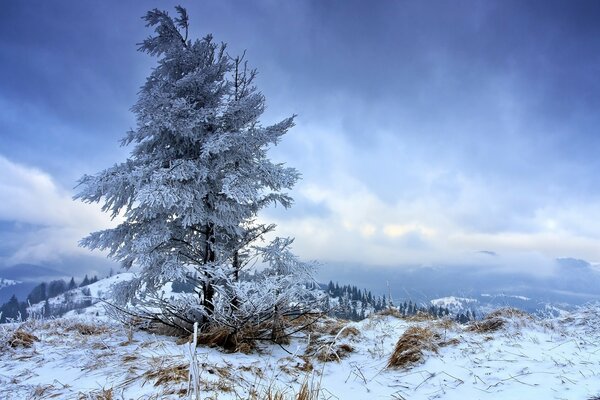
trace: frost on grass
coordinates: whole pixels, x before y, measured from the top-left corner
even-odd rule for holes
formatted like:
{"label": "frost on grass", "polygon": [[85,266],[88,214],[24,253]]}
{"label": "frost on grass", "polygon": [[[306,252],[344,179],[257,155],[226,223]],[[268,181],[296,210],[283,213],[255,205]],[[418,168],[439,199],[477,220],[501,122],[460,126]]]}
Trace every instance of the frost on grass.
{"label": "frost on grass", "polygon": [[[51,398],[100,398],[111,395],[115,398],[156,399],[177,399],[187,397],[190,386],[189,371],[196,365],[198,373],[197,387],[202,399],[236,400],[269,398],[294,399],[304,390],[321,393],[318,398],[359,399],[368,398],[469,399],[527,398],[531,400],[552,399],[595,399],[600,392],[600,332],[597,328],[600,321],[598,307],[589,307],[548,321],[506,310],[490,314],[489,319],[502,318],[505,323],[496,330],[481,332],[449,320],[420,321],[377,315],[358,323],[325,318],[310,325],[311,329],[295,336],[287,346],[264,343],[251,354],[230,353],[203,345],[193,348],[189,343],[177,344],[175,338],[126,329],[95,316],[97,309],[83,316],[70,316],[51,321],[38,321],[0,326],[3,348],[0,352],[0,399]],[[37,337],[31,347],[9,347],[6,341],[19,329]],[[91,335],[78,331],[77,326],[98,326]],[[303,390],[303,382],[313,383]],[[387,368],[393,359],[396,367]]]}
{"label": "frost on grass", "polygon": [[423,361],[425,356],[425,352],[437,352],[441,338],[438,333],[427,327],[414,326],[407,329],[402,335],[398,341],[388,362],[388,368],[406,368]]}

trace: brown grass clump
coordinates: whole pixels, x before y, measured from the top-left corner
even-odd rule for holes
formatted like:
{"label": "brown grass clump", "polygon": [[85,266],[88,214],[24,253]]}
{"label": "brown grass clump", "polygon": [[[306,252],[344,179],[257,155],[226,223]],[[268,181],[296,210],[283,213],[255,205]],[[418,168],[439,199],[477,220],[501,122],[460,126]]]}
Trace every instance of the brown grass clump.
{"label": "brown grass clump", "polygon": [[88,324],[80,323],[76,323],[71,326],[71,330],[72,329],[78,332],[79,334],[84,335],[99,335],[104,333],[108,331],[106,327]]}
{"label": "brown grass clump", "polygon": [[506,320],[502,318],[498,317],[489,317],[489,316],[484,319],[480,321],[474,321],[468,328],[469,331],[479,333],[483,333],[494,332],[499,330],[506,324]]}
{"label": "brown grass clump", "polygon": [[21,347],[28,348],[32,347],[34,342],[39,341],[39,338],[32,334],[25,331],[21,329],[16,329],[8,340],[8,345],[13,348]]}
{"label": "brown grass clump", "polygon": [[199,334],[198,337],[198,345],[203,345],[211,347],[219,347],[228,352],[241,352],[247,354],[249,354],[256,350],[256,337],[258,337],[258,332],[248,329],[242,332],[233,332],[229,327],[213,327],[206,331]]}
{"label": "brown grass clump", "polygon": [[179,364],[166,367],[162,367],[152,370],[148,371],[143,375],[146,380],[155,380],[154,387],[158,386],[171,383],[175,383],[184,382],[188,380],[189,372],[189,368],[187,364]]}
{"label": "brown grass clump", "polygon": [[534,321],[533,317],[529,314],[523,311],[513,308],[502,308],[489,313],[483,320],[472,322],[467,329],[472,332],[481,333],[486,333],[498,331],[504,327],[510,322],[514,322],[521,325],[529,321]]}
{"label": "brown grass clump", "polygon": [[439,334],[426,327],[409,327],[403,334],[398,341],[392,354],[389,359],[387,368],[405,368],[423,361],[425,351],[437,352],[439,342],[440,338]]}
{"label": "brown grass clump", "polygon": [[341,344],[335,347],[329,346],[323,346],[316,356],[318,361],[324,362],[339,361],[347,356],[354,351],[354,348],[348,344]]}
{"label": "brown grass clump", "polygon": [[111,389],[101,389],[99,392],[95,393],[93,397],[91,397],[92,399],[97,400],[113,400],[113,390]]}

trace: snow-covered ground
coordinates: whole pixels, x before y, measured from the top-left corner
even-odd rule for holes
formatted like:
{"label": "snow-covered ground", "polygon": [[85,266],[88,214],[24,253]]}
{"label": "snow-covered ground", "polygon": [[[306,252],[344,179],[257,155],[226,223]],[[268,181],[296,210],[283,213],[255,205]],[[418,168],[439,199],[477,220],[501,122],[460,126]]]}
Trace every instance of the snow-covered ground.
{"label": "snow-covered ground", "polygon": [[[107,319],[101,304],[97,304],[55,320],[27,322],[23,324],[0,325],[0,399],[58,398],[63,399],[109,398],[128,399],[175,399],[187,397],[190,362],[199,366],[199,399],[263,399],[269,390],[283,392],[290,400],[304,382],[319,393],[319,399],[544,399],[588,399],[600,394],[600,306],[591,306],[558,318],[542,320],[517,312],[500,312],[496,317],[463,326],[449,320],[403,319],[390,315],[374,315],[358,323],[327,320],[285,346],[263,344],[257,352],[228,354],[212,348],[198,347],[193,357],[188,343],[178,343],[176,338],[130,330]],[[410,329],[416,327],[430,333],[436,346],[422,348],[423,359],[406,367],[388,368],[388,361],[399,338]],[[9,346],[16,332],[27,332],[36,336],[31,347]],[[112,283],[127,277],[119,276],[89,286],[94,296],[106,293]]]}

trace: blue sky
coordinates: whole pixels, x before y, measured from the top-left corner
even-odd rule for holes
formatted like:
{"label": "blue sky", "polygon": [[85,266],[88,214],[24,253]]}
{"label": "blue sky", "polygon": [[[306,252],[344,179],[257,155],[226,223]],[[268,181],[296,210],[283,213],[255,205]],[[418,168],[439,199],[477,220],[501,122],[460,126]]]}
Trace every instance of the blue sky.
{"label": "blue sky", "polygon": [[[292,193],[297,203],[290,211],[268,210],[261,217],[279,224],[279,234],[296,236],[295,248],[301,257],[336,262],[386,266],[490,263],[509,270],[528,268],[544,274],[555,257],[569,256],[600,262],[600,191],[598,184],[600,137],[600,2],[476,1],[297,1],[264,1],[200,1],[187,4],[194,38],[211,32],[218,41],[228,42],[231,55],[247,50],[247,58],[259,71],[258,85],[267,98],[268,108],[262,119],[266,125],[296,112],[297,125],[271,155],[301,170],[303,179]],[[31,1],[4,3],[0,16],[0,239],[0,267],[22,262],[54,264],[68,271],[79,269],[84,258],[92,268],[105,268],[102,256],[77,248],[76,241],[92,230],[110,226],[110,221],[94,207],[70,201],[77,178],[124,160],[129,149],[119,147],[118,140],[136,123],[129,109],[155,60],[136,51],[136,44],[151,33],[140,18],[152,6],[174,11],[172,2],[146,2]],[[494,251],[498,256],[486,255],[479,250]]]}

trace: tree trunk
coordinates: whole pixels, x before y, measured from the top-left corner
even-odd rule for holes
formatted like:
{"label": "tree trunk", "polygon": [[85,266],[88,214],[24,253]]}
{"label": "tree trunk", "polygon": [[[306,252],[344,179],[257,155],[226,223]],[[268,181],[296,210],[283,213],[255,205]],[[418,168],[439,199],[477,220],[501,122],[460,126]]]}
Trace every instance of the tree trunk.
{"label": "tree trunk", "polygon": [[[214,308],[213,299],[215,291],[213,286],[212,275],[207,271],[205,271],[205,281],[203,287],[203,295],[202,304],[209,317],[214,313]],[[206,229],[206,240],[204,258],[204,265],[215,261],[216,257],[213,246],[215,244],[214,227],[213,223],[209,223]]]}
{"label": "tree trunk", "polygon": [[[233,264],[234,282],[237,282],[239,279],[239,268],[240,270],[239,255],[237,249],[234,253],[233,258]],[[237,309],[239,305],[239,301],[237,297],[238,296],[234,296],[232,300],[232,307],[235,311]]]}

